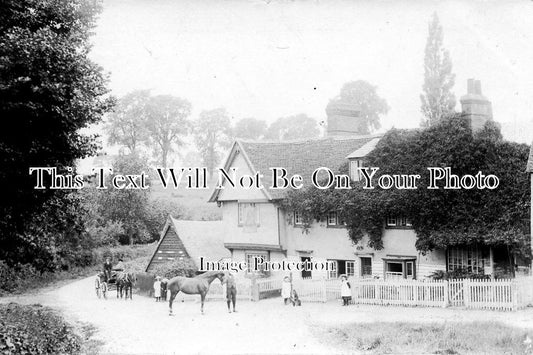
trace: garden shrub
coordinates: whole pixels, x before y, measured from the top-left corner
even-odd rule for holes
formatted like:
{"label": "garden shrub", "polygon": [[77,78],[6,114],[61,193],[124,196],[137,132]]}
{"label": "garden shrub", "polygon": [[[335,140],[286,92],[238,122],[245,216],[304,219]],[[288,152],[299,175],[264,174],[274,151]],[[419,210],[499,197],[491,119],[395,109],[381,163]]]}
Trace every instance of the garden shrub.
{"label": "garden shrub", "polygon": [[47,354],[76,354],[80,352],[81,346],[81,338],[74,332],[72,327],[60,316],[56,312],[49,308],[38,305],[26,306],[11,303],[6,305],[0,305],[0,353],[5,354],[26,354],[30,355]]}

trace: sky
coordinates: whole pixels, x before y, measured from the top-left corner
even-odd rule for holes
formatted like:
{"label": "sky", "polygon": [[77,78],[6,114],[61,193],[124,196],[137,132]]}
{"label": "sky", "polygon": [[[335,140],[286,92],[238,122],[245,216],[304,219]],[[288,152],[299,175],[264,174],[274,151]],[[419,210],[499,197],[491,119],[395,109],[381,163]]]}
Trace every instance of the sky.
{"label": "sky", "polygon": [[325,108],[330,99],[338,95],[342,85],[348,81],[365,80],[376,86],[379,95],[388,101],[391,110],[382,119],[382,131],[392,127],[405,128],[418,127],[421,120],[420,106],[423,78],[423,59],[429,21],[433,12],[437,12],[444,30],[444,45],[450,53],[456,78],[454,92],[458,100],[456,110],[460,110],[459,98],[466,93],[467,78],[481,79],[483,94],[492,100],[494,119],[501,123],[504,137],[514,141],[531,143],[533,138],[533,3],[529,1],[322,1],[243,1],[115,0],[104,0],[104,7],[94,31],[92,57],[109,75],[111,92],[118,97],[136,89],[151,89],[154,94],[170,94],[190,100],[193,107],[192,120],[203,110],[225,107],[234,121],[246,117],[253,117],[271,122],[280,117],[304,113],[320,121],[326,119]]}

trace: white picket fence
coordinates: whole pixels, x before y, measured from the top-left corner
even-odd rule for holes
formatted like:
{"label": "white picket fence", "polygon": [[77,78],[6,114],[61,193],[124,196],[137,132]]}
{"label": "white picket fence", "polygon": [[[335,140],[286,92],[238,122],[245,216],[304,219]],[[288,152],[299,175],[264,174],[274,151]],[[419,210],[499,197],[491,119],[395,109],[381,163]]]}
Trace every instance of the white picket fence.
{"label": "white picket fence", "polygon": [[[396,279],[390,280],[350,278],[352,297],[351,303],[363,304],[430,307],[446,307],[451,306],[478,309],[509,310],[517,310],[533,305],[533,277],[528,278],[493,280],[472,279],[456,280],[414,280]],[[340,281],[336,279],[294,279],[292,285],[303,302],[325,302],[332,300],[340,299]],[[251,288],[255,288],[256,298],[252,289],[252,299],[260,300],[259,294],[277,295],[271,291],[281,290],[282,279],[264,279],[257,281]]]}

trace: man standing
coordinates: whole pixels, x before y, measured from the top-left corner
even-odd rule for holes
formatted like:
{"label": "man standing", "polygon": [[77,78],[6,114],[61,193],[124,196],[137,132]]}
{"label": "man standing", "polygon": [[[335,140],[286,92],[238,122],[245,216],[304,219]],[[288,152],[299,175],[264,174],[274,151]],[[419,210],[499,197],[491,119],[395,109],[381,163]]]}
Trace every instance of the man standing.
{"label": "man standing", "polygon": [[108,256],[105,260],[103,267],[104,277],[105,282],[108,282],[111,277],[111,272],[113,267],[109,257]]}
{"label": "man standing", "polygon": [[233,306],[233,312],[236,312],[235,306],[236,302],[236,298],[237,292],[235,280],[234,276],[229,272],[228,272],[226,276],[226,295],[228,311],[230,313],[231,313],[230,304],[231,302]]}

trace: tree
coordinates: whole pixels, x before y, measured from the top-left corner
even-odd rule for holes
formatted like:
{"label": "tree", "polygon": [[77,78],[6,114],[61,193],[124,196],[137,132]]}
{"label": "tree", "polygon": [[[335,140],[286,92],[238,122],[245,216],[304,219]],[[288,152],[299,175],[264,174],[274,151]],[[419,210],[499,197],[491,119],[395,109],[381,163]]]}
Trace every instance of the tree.
{"label": "tree", "polygon": [[380,115],[386,114],[389,109],[387,102],[378,95],[376,91],[377,87],[372,85],[366,81],[362,80],[349,82],[344,84],[340,91],[340,95],[330,101],[334,103],[339,103],[352,104],[360,109],[360,117],[358,130],[360,134],[368,134],[381,127],[380,120]]}
{"label": "tree", "polygon": [[138,90],[127,94],[119,100],[113,112],[109,115],[109,119],[105,129],[108,135],[108,140],[110,144],[118,144],[127,147],[131,153],[135,153],[137,148],[141,143],[146,141],[148,136],[148,132],[146,127],[147,123],[147,106],[150,99],[150,94],[148,90]]}
{"label": "tree", "polygon": [[231,145],[231,135],[230,120],[226,111],[224,108],[215,109],[201,112],[198,119],[195,124],[194,131],[194,137],[196,145],[200,153],[203,163],[207,168],[212,178],[214,170],[221,158],[221,154]]}
{"label": "tree", "polygon": [[428,27],[428,36],[425,49],[424,66],[424,75],[423,94],[420,95],[421,101],[421,110],[425,117],[422,125],[427,127],[433,125],[445,117],[453,114],[456,103],[455,96],[451,91],[454,85],[455,76],[452,72],[452,64],[449,53],[443,46],[443,29],[435,12],[431,21]]}
{"label": "tree", "polygon": [[[98,191],[99,196],[98,199],[99,208],[98,212],[104,221],[120,222],[127,240],[131,245],[135,242],[141,243],[146,241],[151,237],[145,222],[147,213],[147,207],[149,203],[149,194],[148,190],[140,189],[119,189],[113,188],[110,181],[112,177],[108,173],[106,182],[107,189],[102,189]],[[147,159],[134,154],[117,156],[113,164],[113,174],[139,174],[147,171]]]}
{"label": "tree", "polygon": [[[387,216],[403,216],[410,219],[417,236],[416,248],[423,252],[457,246],[505,246],[509,250],[526,258],[530,256],[529,237],[524,222],[528,217],[530,194],[527,174],[523,172],[530,148],[526,145],[503,141],[498,134],[494,134],[495,126],[488,125],[481,131],[473,135],[469,122],[460,116],[453,116],[425,130],[390,130],[380,141],[376,147],[367,157],[366,166],[381,168],[373,178],[376,182],[382,174],[421,174],[417,189],[362,189],[362,182],[352,182],[353,190],[318,190],[312,187],[302,190],[291,191],[282,205],[285,209],[301,211],[306,223],[324,216],[327,211],[338,210],[347,224],[350,238],[357,243],[367,234],[369,247],[382,249],[383,222]],[[497,189],[444,189],[440,183],[437,190],[429,189],[429,167],[450,167],[453,174],[460,176],[468,174],[475,176],[479,171],[497,176],[500,182]]]}
{"label": "tree", "polygon": [[267,129],[267,125],[265,121],[253,118],[243,118],[236,123],[234,129],[234,136],[237,138],[249,139],[256,140],[262,138],[266,133]]}
{"label": "tree", "polygon": [[[0,131],[0,180],[3,186],[2,197],[0,201],[0,258],[11,264],[18,262],[35,262],[36,249],[49,251],[52,259],[64,237],[75,243],[80,228],[62,229],[62,222],[72,217],[68,213],[77,213],[75,197],[62,190],[34,190],[35,177],[28,174],[29,167],[56,166],[59,173],[68,173],[66,168],[74,165],[75,160],[94,154],[96,147],[94,136],[83,135],[81,129],[99,122],[112,105],[101,68],[89,59],[89,37],[99,8],[96,2],[77,0],[65,1],[5,0],[0,15],[0,117],[7,123]],[[61,206],[70,206],[62,211],[47,211],[43,208],[57,209]]]}
{"label": "tree", "polygon": [[191,105],[187,100],[169,95],[159,95],[151,98],[146,106],[147,112],[147,127],[150,141],[160,157],[160,161],[163,167],[167,167],[168,163],[168,155],[174,151],[174,146],[183,144],[181,138],[189,132],[190,124],[187,120],[191,112]]}
{"label": "tree", "polygon": [[266,134],[266,138],[276,140],[282,140],[301,139],[318,137],[320,133],[316,120],[304,114],[299,114],[297,115],[279,118],[270,125]]}

